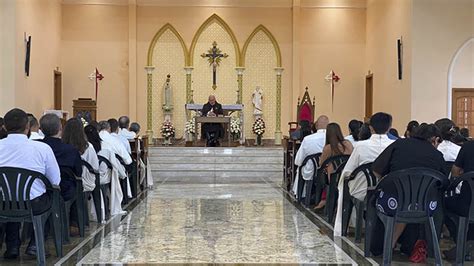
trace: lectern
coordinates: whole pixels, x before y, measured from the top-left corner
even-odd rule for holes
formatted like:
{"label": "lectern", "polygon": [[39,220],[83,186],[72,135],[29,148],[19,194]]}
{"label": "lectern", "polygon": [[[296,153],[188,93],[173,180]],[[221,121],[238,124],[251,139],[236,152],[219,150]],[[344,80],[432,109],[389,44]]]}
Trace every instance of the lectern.
{"label": "lectern", "polygon": [[77,117],[78,114],[82,114],[82,116],[89,116],[86,114],[90,114],[90,118],[93,120],[97,120],[97,108],[96,101],[91,99],[92,98],[78,98],[77,100],[73,100],[73,117]]}

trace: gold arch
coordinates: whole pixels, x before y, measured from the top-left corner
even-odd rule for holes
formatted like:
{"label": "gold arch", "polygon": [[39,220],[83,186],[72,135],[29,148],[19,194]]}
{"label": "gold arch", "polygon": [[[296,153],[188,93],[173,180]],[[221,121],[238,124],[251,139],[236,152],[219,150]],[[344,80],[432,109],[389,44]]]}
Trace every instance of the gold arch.
{"label": "gold arch", "polygon": [[183,50],[185,62],[184,62],[186,67],[187,66],[189,62],[188,57],[189,59],[188,51],[185,43],[183,39],[177,30],[169,23],[168,23],[163,26],[158,31],[153,38],[150,44],[148,51],[148,57],[147,62],[148,66],[154,65],[153,64],[153,54],[154,48],[157,42],[163,33],[164,33],[168,30],[170,30],[177,38],[181,44]]}
{"label": "gold arch", "polygon": [[189,58],[188,60],[191,66],[193,65],[193,61],[194,57],[195,47],[199,38],[203,31],[213,23],[216,23],[223,27],[226,32],[228,33],[232,40],[235,49],[236,61],[236,66],[240,66],[240,59],[241,57],[239,45],[236,36],[226,22],[220,17],[216,14],[213,14],[200,26],[193,38],[190,48]]}
{"label": "gold arch", "polygon": [[282,66],[281,57],[281,52],[278,43],[275,38],[272,34],[266,27],[261,24],[255,28],[246,41],[243,47],[242,51],[242,55],[241,62],[243,67],[245,67],[245,58],[248,46],[256,34],[260,31],[261,31],[268,36],[274,47],[276,56],[277,58],[277,66],[275,67],[280,67]]}

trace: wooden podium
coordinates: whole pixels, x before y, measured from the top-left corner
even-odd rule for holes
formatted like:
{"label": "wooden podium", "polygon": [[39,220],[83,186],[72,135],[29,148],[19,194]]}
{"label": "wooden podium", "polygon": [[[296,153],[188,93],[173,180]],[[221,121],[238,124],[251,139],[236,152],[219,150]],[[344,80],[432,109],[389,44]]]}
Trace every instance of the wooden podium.
{"label": "wooden podium", "polygon": [[73,100],[73,116],[75,117],[80,113],[90,113],[90,116],[92,120],[97,120],[97,108],[96,101],[91,99],[92,98],[78,98],[77,100]]}

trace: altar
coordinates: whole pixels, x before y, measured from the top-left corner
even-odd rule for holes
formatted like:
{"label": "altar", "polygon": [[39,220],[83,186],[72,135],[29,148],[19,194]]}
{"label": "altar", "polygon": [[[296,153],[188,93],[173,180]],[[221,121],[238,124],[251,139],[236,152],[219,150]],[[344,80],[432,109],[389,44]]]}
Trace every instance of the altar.
{"label": "altar", "polygon": [[[239,116],[240,120],[241,131],[240,138],[240,142],[242,145],[245,141],[244,131],[244,114],[243,110],[244,104],[233,104],[231,105],[221,105],[224,113],[224,117],[217,123],[228,123],[230,128],[230,116],[236,111],[240,112]],[[185,104],[185,111],[194,111],[195,113],[194,120],[195,118],[195,128],[200,123],[207,122],[196,119],[196,118],[201,117],[201,111],[203,107],[203,104]],[[228,133],[229,144],[230,146],[230,129]],[[196,128],[195,130],[196,134],[198,132]],[[216,117],[217,120],[221,117]],[[199,137],[196,138],[199,139]]]}

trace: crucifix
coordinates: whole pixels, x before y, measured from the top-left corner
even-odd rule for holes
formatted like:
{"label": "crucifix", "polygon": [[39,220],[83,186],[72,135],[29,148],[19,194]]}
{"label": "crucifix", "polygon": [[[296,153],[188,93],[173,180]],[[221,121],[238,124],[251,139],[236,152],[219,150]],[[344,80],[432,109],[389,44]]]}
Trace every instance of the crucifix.
{"label": "crucifix", "polygon": [[98,89],[98,85],[99,81],[100,81],[105,77],[98,71],[97,67],[93,73],[89,75],[89,79],[91,80],[95,80],[95,98],[97,104]]}
{"label": "crucifix", "polygon": [[325,77],[326,81],[330,81],[331,83],[331,89],[332,107],[332,111],[334,107],[334,97],[335,91],[334,89],[336,81],[337,83],[340,79],[340,77],[336,75],[334,71],[332,69],[329,74]]}
{"label": "crucifix", "polygon": [[217,47],[217,43],[215,40],[212,44],[212,48],[211,48],[206,52],[208,53],[204,53],[200,56],[203,58],[207,58],[209,63],[212,67],[213,73],[213,84],[212,88],[215,90],[217,87],[217,78],[216,71],[217,73],[217,68],[220,64],[222,58],[226,58],[229,56],[225,53],[221,53],[223,52]]}

